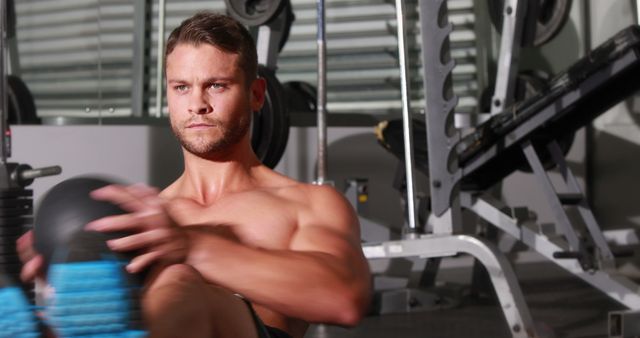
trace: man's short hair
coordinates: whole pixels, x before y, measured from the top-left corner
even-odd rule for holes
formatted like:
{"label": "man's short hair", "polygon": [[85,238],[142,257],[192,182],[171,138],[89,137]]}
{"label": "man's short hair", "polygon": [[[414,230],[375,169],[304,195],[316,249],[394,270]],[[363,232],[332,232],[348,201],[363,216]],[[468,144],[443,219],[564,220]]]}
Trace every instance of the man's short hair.
{"label": "man's short hair", "polygon": [[178,27],[174,29],[167,40],[165,52],[165,59],[174,49],[179,44],[190,44],[196,46],[203,44],[208,44],[230,53],[238,54],[238,66],[243,70],[245,75],[246,85],[249,86],[257,76],[257,55],[255,43],[252,37],[246,28],[234,19],[224,15],[212,12],[204,11],[198,13],[182,22]]}

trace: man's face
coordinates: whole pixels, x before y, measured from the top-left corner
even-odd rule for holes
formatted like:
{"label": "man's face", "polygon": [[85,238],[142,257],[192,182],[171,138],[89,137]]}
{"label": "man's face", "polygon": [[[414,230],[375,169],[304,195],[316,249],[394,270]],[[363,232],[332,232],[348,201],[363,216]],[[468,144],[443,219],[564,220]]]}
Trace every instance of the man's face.
{"label": "man's face", "polygon": [[244,71],[238,67],[238,54],[227,53],[213,46],[206,44],[196,46],[189,44],[178,44],[166,58],[167,97],[171,126],[174,133],[184,148],[191,153],[201,157],[206,157],[227,149],[241,141],[248,131],[252,112],[260,109],[264,98],[264,81],[256,80],[247,87]]}

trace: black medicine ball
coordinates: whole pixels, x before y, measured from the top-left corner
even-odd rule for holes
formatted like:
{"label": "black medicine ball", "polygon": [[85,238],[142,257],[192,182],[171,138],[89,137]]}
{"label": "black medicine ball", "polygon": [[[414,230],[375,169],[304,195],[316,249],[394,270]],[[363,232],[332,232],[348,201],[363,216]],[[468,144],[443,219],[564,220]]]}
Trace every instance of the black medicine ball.
{"label": "black medicine ball", "polygon": [[78,177],[66,180],[56,185],[48,191],[42,200],[35,216],[34,236],[35,248],[44,257],[46,266],[55,262],[82,261],[100,259],[100,255],[110,251],[106,245],[105,240],[121,237],[123,233],[100,233],[88,231],[84,231],[85,224],[103,217],[126,213],[116,205],[107,202],[94,200],[89,195],[91,191],[115,183],[102,178],[88,177]]}

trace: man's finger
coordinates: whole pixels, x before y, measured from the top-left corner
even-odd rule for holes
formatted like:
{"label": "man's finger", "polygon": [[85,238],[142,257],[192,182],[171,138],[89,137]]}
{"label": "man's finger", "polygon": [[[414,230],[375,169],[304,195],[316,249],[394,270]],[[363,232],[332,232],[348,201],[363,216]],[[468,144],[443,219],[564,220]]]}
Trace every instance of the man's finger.
{"label": "man's finger", "polygon": [[126,211],[135,212],[143,209],[147,206],[141,199],[130,192],[125,186],[119,185],[109,185],[95,190],[90,193],[90,195],[93,199],[110,202],[119,206]]}
{"label": "man's finger", "polygon": [[149,266],[156,261],[160,259],[163,254],[161,251],[152,251],[137,256],[133,258],[126,268],[128,272],[132,273],[136,273],[141,271],[145,268]]}
{"label": "man's finger", "polygon": [[152,247],[165,243],[172,239],[170,230],[165,228],[159,228],[120,238],[107,241],[109,248],[115,251],[129,251]]}
{"label": "man's finger", "polygon": [[23,265],[20,275],[20,277],[23,282],[30,282],[34,280],[42,270],[44,266],[44,260],[41,255],[37,255]]}
{"label": "man's finger", "polygon": [[99,219],[88,223],[85,227],[85,230],[92,231],[104,232],[123,231],[132,231],[139,230],[144,227],[141,223],[140,217],[134,214],[121,214],[123,215],[107,216]]}
{"label": "man's finger", "polygon": [[24,263],[32,259],[37,253],[33,247],[33,231],[29,231],[23,235],[16,240],[16,249],[19,259]]}

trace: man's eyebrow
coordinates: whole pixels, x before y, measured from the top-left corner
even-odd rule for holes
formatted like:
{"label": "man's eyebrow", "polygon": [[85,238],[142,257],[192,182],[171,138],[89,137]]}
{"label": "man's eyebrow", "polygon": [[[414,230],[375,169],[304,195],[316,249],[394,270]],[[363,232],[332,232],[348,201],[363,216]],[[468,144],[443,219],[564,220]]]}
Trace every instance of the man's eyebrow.
{"label": "man's eyebrow", "polygon": [[[221,81],[232,82],[235,80],[233,77],[211,77],[209,78],[204,79],[200,82],[205,83],[212,83]],[[170,83],[188,83],[189,81],[179,78],[169,78],[168,81]]]}

